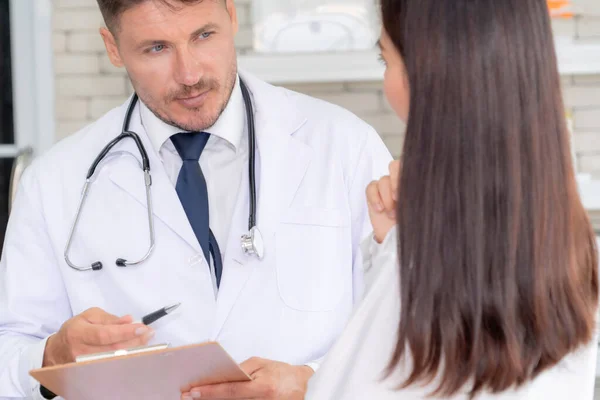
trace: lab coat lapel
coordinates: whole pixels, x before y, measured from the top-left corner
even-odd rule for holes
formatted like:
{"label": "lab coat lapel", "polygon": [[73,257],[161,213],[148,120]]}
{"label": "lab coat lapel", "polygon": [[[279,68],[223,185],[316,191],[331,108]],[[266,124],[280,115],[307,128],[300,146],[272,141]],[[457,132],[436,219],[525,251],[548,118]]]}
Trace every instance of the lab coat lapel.
{"label": "lab coat lapel", "polygon": [[[254,110],[257,149],[256,170],[257,200],[257,225],[266,243],[271,243],[281,212],[289,207],[310,163],[311,152],[309,147],[293,137],[293,133],[299,129],[306,121],[304,117],[297,114],[296,109],[283,92],[240,71],[240,75],[247,85],[251,94]],[[268,263],[274,262],[274,258],[267,258],[271,261],[261,262],[255,257],[244,254],[241,248],[240,237],[248,232],[249,186],[246,176],[238,199],[225,259],[223,275],[217,301],[217,316],[214,337],[218,336],[240,294],[255,268],[266,268]],[[275,249],[267,244],[265,251],[265,258]]]}
{"label": "lab coat lapel", "polygon": [[276,233],[277,224],[281,215],[291,204],[309,165],[311,154],[310,148],[290,135],[284,135],[278,130],[276,121],[266,126],[265,135],[256,135],[263,140],[257,139],[258,153],[260,166],[257,170],[260,178],[256,177],[259,184],[257,192],[257,225],[266,241]]}
{"label": "lab coat lapel", "polygon": [[241,72],[240,74],[247,84],[252,95],[255,112],[257,147],[257,225],[266,241],[275,234],[277,224],[282,212],[289,207],[308,168],[312,153],[310,147],[294,137],[294,133],[300,129],[307,121],[306,116],[298,114],[298,108],[287,92],[259,80],[248,74]]}
{"label": "lab coat lapel", "polygon": [[[139,134],[149,156],[152,180],[151,195],[153,214],[164,223],[175,233],[189,244],[197,253],[202,254],[200,246],[184,211],[174,186],[168,177],[162,163],[147,136],[141,122],[139,111],[139,106],[135,108],[131,121],[130,130]],[[143,170],[132,163],[127,167],[113,168],[110,173],[110,178],[116,185],[134,198],[145,208],[147,204]],[[123,140],[114,148],[113,153],[124,151],[132,154],[141,161],[137,148],[132,140]]]}

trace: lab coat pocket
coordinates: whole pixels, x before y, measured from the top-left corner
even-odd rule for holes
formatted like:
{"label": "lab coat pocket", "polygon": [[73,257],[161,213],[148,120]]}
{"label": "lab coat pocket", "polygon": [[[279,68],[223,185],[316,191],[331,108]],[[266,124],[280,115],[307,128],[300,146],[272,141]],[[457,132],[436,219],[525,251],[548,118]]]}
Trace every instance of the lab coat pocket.
{"label": "lab coat pocket", "polygon": [[280,297],[287,306],[298,311],[322,312],[334,310],[344,293],[351,293],[352,277],[352,247],[348,220],[340,210],[334,209],[304,208],[287,210],[281,218],[276,237],[276,256],[277,280]]}

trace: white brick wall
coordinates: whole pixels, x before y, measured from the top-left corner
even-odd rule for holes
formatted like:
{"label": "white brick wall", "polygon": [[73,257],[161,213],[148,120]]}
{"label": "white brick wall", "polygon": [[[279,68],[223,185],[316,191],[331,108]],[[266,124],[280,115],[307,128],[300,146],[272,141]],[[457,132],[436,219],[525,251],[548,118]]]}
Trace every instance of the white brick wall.
{"label": "white brick wall", "polygon": [[[57,134],[60,138],[72,133],[87,123],[97,118],[113,107],[122,103],[131,91],[124,70],[113,67],[106,56],[103,43],[97,31],[103,23],[95,0],[55,0],[53,45],[55,53],[57,100]],[[403,124],[393,113],[385,100],[380,82],[349,82],[345,83],[285,85],[290,88],[346,107],[374,126],[384,139],[393,154],[397,156],[401,152]],[[566,106],[573,115],[575,130],[574,144],[578,159],[578,165],[582,171],[591,173],[600,180],[600,75],[580,77],[563,77],[563,83]],[[559,35],[573,37],[586,41],[600,41],[600,16],[578,18],[574,20],[557,20],[553,22],[554,31]],[[251,0],[236,0],[241,27],[235,41],[240,54],[250,52],[252,44]]]}
{"label": "white brick wall", "polygon": [[65,75],[70,76],[82,74],[96,74],[100,72],[100,61],[98,56],[94,54],[63,53],[65,54],[56,54],[54,61],[55,72],[56,76],[63,76]]}

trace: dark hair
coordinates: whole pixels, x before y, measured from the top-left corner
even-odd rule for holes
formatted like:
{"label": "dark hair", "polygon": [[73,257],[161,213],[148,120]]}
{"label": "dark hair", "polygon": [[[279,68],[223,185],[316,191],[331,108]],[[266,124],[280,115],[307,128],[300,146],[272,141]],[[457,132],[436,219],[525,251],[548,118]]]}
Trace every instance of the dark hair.
{"label": "dark hair", "polygon": [[549,13],[546,0],[382,0],[383,27],[404,59],[410,90],[410,114],[407,122],[398,195],[397,213],[401,308],[398,341],[388,369],[389,376],[409,350],[413,364],[411,373],[401,387],[436,378],[440,379],[434,394],[451,395],[467,387],[473,396],[483,390],[498,392],[520,385],[550,367],[593,337],[598,296],[597,251],[592,227],[578,195],[571,155]]}
{"label": "dark hair", "polygon": [[118,28],[118,19],[123,13],[132,7],[148,1],[154,1],[162,4],[172,9],[176,3],[187,4],[196,4],[204,0],[97,0],[97,2],[107,27],[113,32]]}

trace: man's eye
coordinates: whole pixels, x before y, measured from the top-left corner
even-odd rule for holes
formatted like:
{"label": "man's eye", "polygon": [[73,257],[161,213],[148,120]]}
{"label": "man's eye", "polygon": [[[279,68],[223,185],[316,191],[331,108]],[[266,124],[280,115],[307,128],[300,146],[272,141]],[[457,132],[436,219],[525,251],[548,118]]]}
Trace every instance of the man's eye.
{"label": "man's eye", "polygon": [[159,52],[163,50],[164,50],[165,46],[161,44],[162,45],[156,45],[151,48],[150,47],[150,52],[155,52],[153,53]]}
{"label": "man's eye", "polygon": [[200,35],[200,38],[205,39],[206,39],[211,36],[213,32],[205,32]]}

